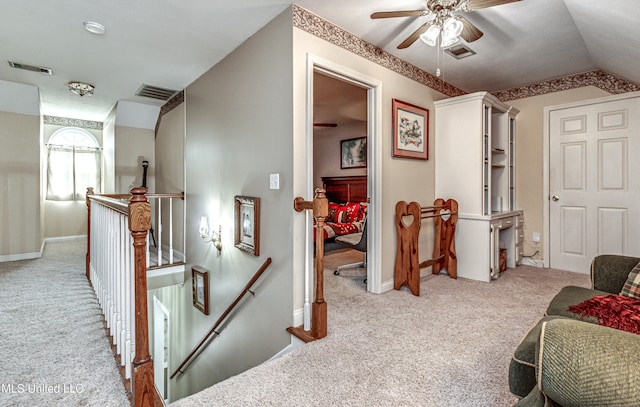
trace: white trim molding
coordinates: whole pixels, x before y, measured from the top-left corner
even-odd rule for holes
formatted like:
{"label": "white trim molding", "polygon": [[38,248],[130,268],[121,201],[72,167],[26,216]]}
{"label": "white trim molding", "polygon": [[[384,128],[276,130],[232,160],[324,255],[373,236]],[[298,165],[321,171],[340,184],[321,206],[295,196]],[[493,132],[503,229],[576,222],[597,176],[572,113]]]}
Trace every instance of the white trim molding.
{"label": "white trim molding", "polygon": [[[307,54],[307,75],[306,110],[306,132],[307,160],[308,164],[306,178],[307,191],[308,197],[313,198],[313,172],[311,167],[313,159],[313,73],[317,72],[367,89],[368,122],[367,126],[368,148],[368,160],[369,164],[367,168],[368,194],[371,203],[367,215],[368,219],[367,290],[378,294],[384,292],[381,269],[382,257],[382,242],[380,230],[382,222],[380,207],[382,200],[382,179],[378,170],[382,164],[382,81],[349,68],[312,54]],[[310,283],[312,279],[308,278],[313,272],[313,257],[311,233],[307,233],[308,239],[307,245],[305,290],[311,290]],[[310,217],[307,223],[308,227],[312,227],[312,221]],[[305,291],[305,310],[307,294],[311,291]]]}

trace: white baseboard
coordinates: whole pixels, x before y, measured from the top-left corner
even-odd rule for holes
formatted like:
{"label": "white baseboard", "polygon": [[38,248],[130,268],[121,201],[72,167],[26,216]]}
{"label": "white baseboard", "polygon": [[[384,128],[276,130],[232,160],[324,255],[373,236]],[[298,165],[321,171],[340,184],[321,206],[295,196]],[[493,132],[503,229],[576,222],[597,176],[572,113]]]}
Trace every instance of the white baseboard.
{"label": "white baseboard", "polygon": [[30,253],[24,253],[5,255],[0,256],[0,262],[7,262],[23,260],[27,260],[41,258],[42,256],[42,252],[32,252]]}
{"label": "white baseboard", "polygon": [[300,326],[304,324],[304,313],[303,308],[299,308],[301,309],[294,310],[293,317],[293,326],[295,327]]}
{"label": "white baseboard", "polygon": [[[185,260],[185,255],[181,252],[177,251],[179,250],[174,249],[173,251],[173,255],[174,261],[179,261],[184,262]],[[162,247],[162,249],[164,253],[168,253],[169,251],[169,246],[165,244],[163,244]]]}
{"label": "white baseboard", "polygon": [[295,336],[291,334],[291,343],[286,347],[276,354],[268,360],[272,360],[280,357],[306,344],[305,343],[305,342]]}
{"label": "white baseboard", "polygon": [[534,259],[526,257],[520,261],[519,265],[525,265],[537,267],[542,268],[544,268],[544,261],[539,259]]}
{"label": "white baseboard", "polygon": [[67,236],[53,237],[49,237],[44,239],[44,243],[51,243],[62,242],[77,241],[86,240],[87,236],[88,235],[77,235],[73,236]]}
{"label": "white baseboard", "polygon": [[393,280],[389,280],[387,281],[382,283],[381,288],[381,293],[387,292],[393,290],[394,288],[394,282]]}

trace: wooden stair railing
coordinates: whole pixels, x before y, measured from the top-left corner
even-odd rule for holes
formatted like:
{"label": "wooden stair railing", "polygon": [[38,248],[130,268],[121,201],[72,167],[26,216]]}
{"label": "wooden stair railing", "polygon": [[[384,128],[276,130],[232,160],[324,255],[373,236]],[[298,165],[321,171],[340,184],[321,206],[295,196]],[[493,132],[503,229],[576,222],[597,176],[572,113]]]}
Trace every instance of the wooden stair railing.
{"label": "wooden stair railing", "polygon": [[311,320],[311,331],[305,330],[303,326],[287,328],[287,331],[305,342],[309,342],[323,338],[327,335],[327,304],[324,299],[324,278],[323,274],[324,264],[324,228],[325,220],[328,215],[328,200],[323,188],[316,189],[313,201],[306,201],[300,197],[294,198],[294,208],[297,212],[301,212],[305,210],[311,210],[316,223],[315,253],[316,257],[315,276],[315,300],[312,305]]}
{"label": "wooden stair railing", "polygon": [[[128,205],[115,198],[95,195],[92,188],[87,189],[86,201],[88,212],[88,230],[86,264],[86,274],[96,293],[103,309],[108,328],[113,331],[132,322],[135,327],[135,356],[133,361],[124,360],[123,365],[132,362],[131,386],[132,392],[131,403],[137,407],[155,406],[159,399],[154,383],[153,362],[149,353],[146,262],[146,242],[147,232],[150,228],[150,205],[145,195],[148,190],[141,188],[132,188]],[[106,242],[106,238],[91,235],[93,223],[95,233],[102,231],[110,234],[115,230],[117,237],[125,226],[123,215],[127,220],[127,224],[132,240],[123,239],[127,242],[132,241],[133,251],[131,255],[124,242],[114,242],[115,249],[112,253],[96,252],[100,248],[98,242]],[[125,338],[130,343],[134,339],[125,336],[124,330],[113,337],[119,349],[125,345],[121,343]],[[133,265],[133,302],[126,296],[131,294],[127,268]],[[102,206],[100,212],[103,219],[92,219],[92,203]],[[104,225],[118,225],[113,229],[95,230],[102,220]],[[104,221],[106,211],[111,211],[115,217]],[[120,319],[128,319],[133,305],[133,321],[125,321]],[[124,258],[107,258],[109,254],[120,255]],[[117,322],[110,319],[115,315],[119,317]],[[95,252],[95,265],[92,256]]]}
{"label": "wooden stair railing", "polygon": [[[151,238],[155,246],[157,247],[153,257],[151,257],[149,239],[147,239],[147,269],[156,269],[180,265],[185,265],[184,261],[174,261],[173,230],[174,200],[180,200],[184,201],[184,192],[178,193],[146,193],[145,195],[152,205],[152,215],[159,224],[159,226],[163,225],[162,201],[166,199],[168,206],[168,237],[169,243],[167,249],[167,258],[165,259],[163,255],[163,243],[162,241],[163,227],[157,227],[157,243],[152,224],[150,230]],[[130,200],[132,194],[101,194],[100,197],[112,198],[118,200]],[[183,226],[183,237],[185,231]]]}
{"label": "wooden stair railing", "polygon": [[193,360],[199,355],[201,350],[204,350],[203,346],[208,343],[210,337],[214,334],[219,337],[220,333],[217,330],[240,302],[245,295],[249,292],[253,295],[256,295],[250,289],[262,275],[266,270],[272,261],[271,257],[267,259],[236,297],[234,301],[225,310],[207,333],[198,343],[183,361],[170,376],[171,380],[179,373],[183,374],[184,372],[183,368],[187,368],[189,367],[188,363]]}

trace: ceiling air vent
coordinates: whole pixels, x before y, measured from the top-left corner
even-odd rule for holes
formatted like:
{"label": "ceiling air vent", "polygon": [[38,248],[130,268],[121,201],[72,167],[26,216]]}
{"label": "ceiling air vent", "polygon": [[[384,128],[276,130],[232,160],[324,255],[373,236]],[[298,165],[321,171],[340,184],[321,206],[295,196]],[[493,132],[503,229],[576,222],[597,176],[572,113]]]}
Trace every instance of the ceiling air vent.
{"label": "ceiling air vent", "polygon": [[50,68],[33,66],[19,63],[11,61],[8,61],[9,65],[14,68],[19,69],[20,69],[47,74],[52,75],[52,71]]}
{"label": "ceiling air vent", "polygon": [[476,54],[476,52],[471,49],[467,46],[463,44],[459,44],[446,49],[445,52],[457,59],[462,59]]}
{"label": "ceiling air vent", "polygon": [[167,89],[144,84],[136,91],[135,95],[145,97],[157,99],[162,100],[168,100],[179,91],[176,90]]}

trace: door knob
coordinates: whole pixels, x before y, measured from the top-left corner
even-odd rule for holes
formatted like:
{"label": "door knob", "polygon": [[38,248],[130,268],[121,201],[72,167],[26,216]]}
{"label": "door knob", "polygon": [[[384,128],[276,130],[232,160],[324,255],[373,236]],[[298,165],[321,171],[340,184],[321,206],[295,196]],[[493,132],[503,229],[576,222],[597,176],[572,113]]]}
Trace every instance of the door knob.
{"label": "door knob", "polygon": [[555,194],[552,198],[553,201],[558,201],[559,199],[560,198],[556,195]]}

